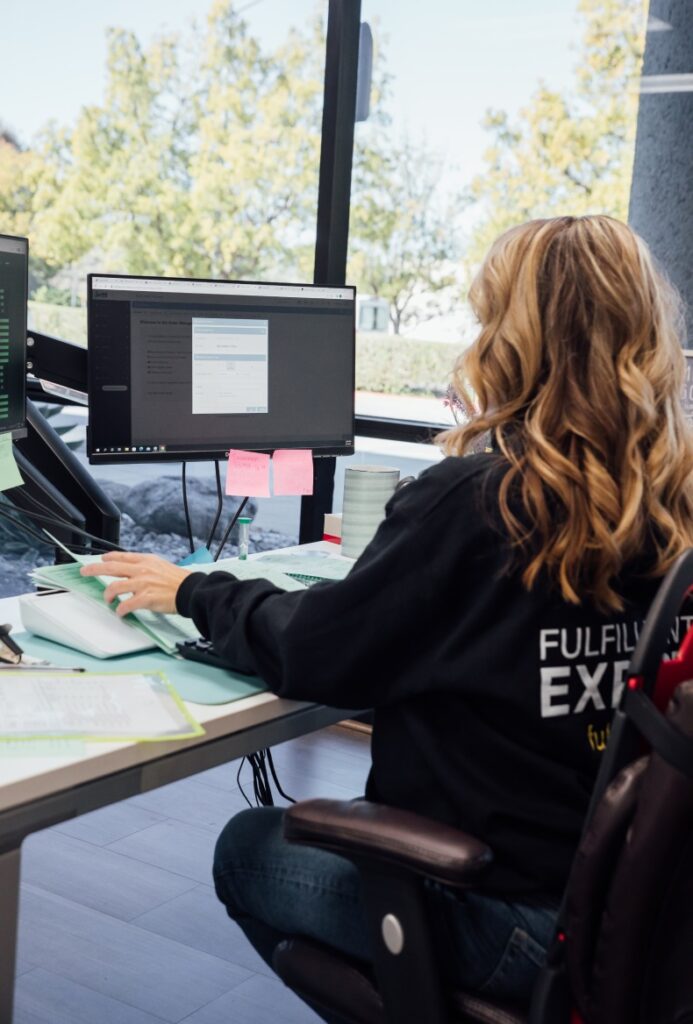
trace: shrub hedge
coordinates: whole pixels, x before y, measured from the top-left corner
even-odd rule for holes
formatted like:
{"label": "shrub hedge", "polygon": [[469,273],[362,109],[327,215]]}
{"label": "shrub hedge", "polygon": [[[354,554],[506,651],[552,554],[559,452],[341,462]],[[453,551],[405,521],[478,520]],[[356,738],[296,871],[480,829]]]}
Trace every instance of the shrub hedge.
{"label": "shrub hedge", "polygon": [[460,351],[456,346],[448,343],[411,340],[392,335],[357,334],[356,347],[356,389],[395,394],[411,394],[436,397],[444,396],[449,384],[454,363]]}

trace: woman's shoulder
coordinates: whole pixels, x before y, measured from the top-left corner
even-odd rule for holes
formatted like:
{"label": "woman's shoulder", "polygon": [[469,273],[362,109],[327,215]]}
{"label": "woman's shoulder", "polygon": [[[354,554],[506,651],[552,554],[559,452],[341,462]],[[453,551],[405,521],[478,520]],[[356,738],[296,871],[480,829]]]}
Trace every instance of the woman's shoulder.
{"label": "woman's shoulder", "polygon": [[443,494],[459,489],[471,491],[475,489],[472,484],[485,484],[499,478],[499,474],[508,466],[503,457],[494,453],[481,453],[462,456],[447,456],[423,472],[418,479],[429,487],[438,490]]}
{"label": "woman's shoulder", "polygon": [[495,490],[494,479],[498,477],[499,457],[488,453],[465,456],[448,456],[426,469],[412,482],[403,486],[395,495],[392,504],[397,510],[414,517],[420,515],[430,516],[432,512],[454,501],[457,511],[466,505],[477,507],[487,489]]}
{"label": "woman's shoulder", "polygon": [[448,482],[453,485],[462,484],[468,480],[479,477],[486,477],[498,469],[500,463],[506,464],[501,456],[490,452],[458,456],[448,456],[443,458],[438,462],[424,471],[420,478],[425,477],[435,478],[440,483]]}

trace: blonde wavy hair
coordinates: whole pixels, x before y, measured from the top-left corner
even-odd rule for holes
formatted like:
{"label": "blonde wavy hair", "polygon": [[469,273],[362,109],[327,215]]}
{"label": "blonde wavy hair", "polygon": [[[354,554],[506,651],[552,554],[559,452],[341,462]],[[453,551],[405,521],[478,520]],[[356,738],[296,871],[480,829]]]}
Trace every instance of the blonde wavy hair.
{"label": "blonde wavy hair", "polygon": [[683,415],[680,397],[684,375],[682,306],[676,292],[657,270],[645,243],[626,225],[605,215],[534,220],[505,232],[492,246],[470,290],[470,301],[482,328],[477,339],[457,362],[452,382],[465,407],[469,407],[472,390],[475,412],[468,423],[445,432],[438,439],[447,454],[464,455],[488,431],[506,467],[500,481],[499,511],[521,565],[523,585],[531,590],[543,570],[557,584],[564,599],[576,605],[588,598],[603,612],[623,609],[617,578],[624,566],[645,556],[649,575],[662,576],[682,550],[693,544],[693,434]]}

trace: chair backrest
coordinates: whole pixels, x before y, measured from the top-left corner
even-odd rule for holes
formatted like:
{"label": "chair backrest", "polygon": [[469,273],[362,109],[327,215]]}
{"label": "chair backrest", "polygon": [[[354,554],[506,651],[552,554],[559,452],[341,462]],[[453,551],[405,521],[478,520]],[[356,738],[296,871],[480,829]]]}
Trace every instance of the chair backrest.
{"label": "chair backrest", "polygon": [[[567,935],[566,956],[573,997],[588,1024],[674,1024],[682,1008],[693,1006],[693,973],[688,969],[675,982],[675,992],[664,993],[651,980],[659,975],[658,961],[668,954],[669,942],[661,946],[656,938],[662,909],[681,902],[681,866],[689,861],[690,842],[693,835],[693,781],[655,752],[625,768],[606,791],[582,838],[567,893],[565,928]],[[685,682],[675,693],[668,712],[668,722],[693,744],[693,682]],[[649,989],[646,1013],[643,994]]]}
{"label": "chair backrest", "polygon": [[693,588],[693,549],[689,549],[677,559],[660,586],[641,630],[636,648],[632,656],[620,705],[613,716],[609,740],[603,756],[586,821],[588,823],[597,804],[607,787],[622,768],[633,761],[643,752],[642,729],[635,721],[633,695],[636,694],[635,704],[651,700],[660,712],[664,712],[676,687],[682,682],[693,677],[693,625],[686,633],[675,657],[669,660],[666,656],[670,643],[671,631],[682,605]]}
{"label": "chair backrest", "polygon": [[[666,974],[673,997],[663,1001],[661,989],[665,975],[660,956],[653,956],[652,937],[668,914],[671,928],[683,935],[693,914],[685,914],[671,887],[675,878],[681,895],[686,875],[682,871],[693,829],[693,684],[680,685],[693,678],[693,625],[687,632],[675,658],[668,659],[672,626],[693,584],[693,548],[680,556],[662,583],[643,626],[630,666],[620,707],[616,711],[561,911],[547,966],[538,983],[530,1016],[530,1024],[607,1024],[661,1024],[683,1024],[684,1019],[654,1007],[673,1006],[676,1013],[688,1005],[687,970],[677,980]],[[646,992],[650,1016],[638,1016]],[[669,713],[662,714],[674,696]]]}
{"label": "chair backrest", "polygon": [[635,813],[643,776],[648,764],[648,758],[641,758],[623,770],[607,789],[585,830],[575,858],[566,895],[563,926],[569,939],[565,947],[570,987],[574,1002],[589,1020],[592,1006],[592,972],[601,926],[603,909],[607,901],[610,883]]}

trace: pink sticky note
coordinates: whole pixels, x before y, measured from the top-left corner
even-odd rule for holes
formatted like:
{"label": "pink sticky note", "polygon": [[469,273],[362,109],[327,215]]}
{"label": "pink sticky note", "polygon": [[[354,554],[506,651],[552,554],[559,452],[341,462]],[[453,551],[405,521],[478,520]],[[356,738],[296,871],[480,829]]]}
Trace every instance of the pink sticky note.
{"label": "pink sticky note", "polygon": [[239,496],[270,497],[269,478],[270,456],[266,454],[239,450],[230,450],[227,467],[226,488],[226,494]]}
{"label": "pink sticky note", "polygon": [[275,450],[272,461],[273,467],[274,495],[313,495],[313,459],[311,450],[287,450]]}

